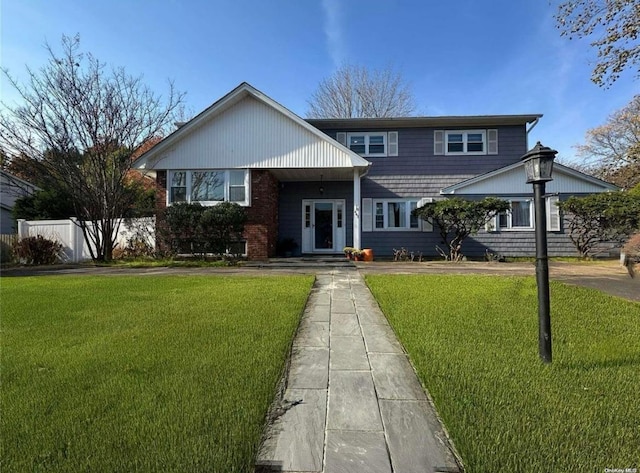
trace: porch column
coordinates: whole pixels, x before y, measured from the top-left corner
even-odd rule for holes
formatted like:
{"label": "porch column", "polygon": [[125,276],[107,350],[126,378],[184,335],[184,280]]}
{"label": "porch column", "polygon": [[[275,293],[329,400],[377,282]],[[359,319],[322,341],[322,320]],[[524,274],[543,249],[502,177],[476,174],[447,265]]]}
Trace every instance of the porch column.
{"label": "porch column", "polygon": [[360,206],[361,201],[360,174],[360,170],[355,167],[353,178],[353,247],[360,249],[361,245],[361,217]]}

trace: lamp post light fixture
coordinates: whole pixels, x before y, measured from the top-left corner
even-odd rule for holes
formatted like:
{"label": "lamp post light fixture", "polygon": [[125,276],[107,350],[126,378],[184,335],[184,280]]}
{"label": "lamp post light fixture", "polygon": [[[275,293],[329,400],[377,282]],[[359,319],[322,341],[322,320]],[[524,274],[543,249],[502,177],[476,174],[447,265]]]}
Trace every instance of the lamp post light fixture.
{"label": "lamp post light fixture", "polygon": [[543,145],[538,141],[535,146],[521,158],[524,164],[528,184],[532,182],[534,193],[535,223],[536,257],[536,276],[538,295],[539,341],[539,355],[543,362],[552,363],[552,345],[550,311],[549,278],[548,262],[546,213],[545,198],[545,183],[552,180],[553,164],[557,151]]}

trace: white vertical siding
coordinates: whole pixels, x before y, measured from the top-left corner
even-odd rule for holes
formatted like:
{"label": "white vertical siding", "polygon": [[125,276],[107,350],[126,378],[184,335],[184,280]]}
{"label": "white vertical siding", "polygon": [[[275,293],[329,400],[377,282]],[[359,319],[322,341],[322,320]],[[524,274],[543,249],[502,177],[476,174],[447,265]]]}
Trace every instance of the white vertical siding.
{"label": "white vertical siding", "polygon": [[[460,189],[455,191],[456,194],[508,194],[515,195],[531,193],[532,189],[531,184],[526,184],[526,178],[522,167],[517,167],[511,170],[487,179],[483,180],[467,185]],[[592,182],[563,173],[558,167],[554,168],[553,180],[546,184],[546,193],[552,193],[575,194],[604,192],[605,188]]]}
{"label": "white vertical siding", "polygon": [[213,118],[181,140],[153,164],[153,168],[160,169],[244,168],[309,168],[332,167],[352,167],[351,157],[336,146],[314,134],[275,109],[249,96],[248,96],[224,112]]}

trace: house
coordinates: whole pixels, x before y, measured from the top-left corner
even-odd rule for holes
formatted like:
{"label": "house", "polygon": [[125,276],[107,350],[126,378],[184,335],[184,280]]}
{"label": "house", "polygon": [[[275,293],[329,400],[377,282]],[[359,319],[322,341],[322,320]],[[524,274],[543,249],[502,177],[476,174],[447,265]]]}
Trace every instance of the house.
{"label": "house", "polygon": [[[427,201],[454,195],[475,198],[493,195],[512,201],[512,211],[499,217],[484,231],[465,244],[464,254],[482,256],[486,249],[508,255],[531,255],[535,254],[531,186],[526,184],[520,159],[528,151],[528,133],[543,115],[454,116],[365,119],[303,119],[247,83],[242,83],[144,154],[134,164],[136,168],[155,177],[163,192],[158,200],[161,206],[179,202],[199,202],[206,206],[224,200],[246,206],[249,219],[245,229],[245,252],[249,259],[263,259],[274,256],[278,239],[291,238],[298,242],[298,253],[319,255],[341,253],[344,246],[373,249],[377,256],[390,256],[394,248],[404,247],[430,255],[437,255],[435,247],[442,242],[430,223],[411,217],[411,211]],[[553,181],[548,184],[550,217],[549,250],[551,255],[574,254],[555,202],[568,196],[615,190],[614,186],[561,165],[556,165]]]}
{"label": "house", "polygon": [[0,170],[0,234],[14,234],[17,230],[12,212],[15,202],[19,198],[27,196],[32,194],[40,188],[11,174],[3,170]]}

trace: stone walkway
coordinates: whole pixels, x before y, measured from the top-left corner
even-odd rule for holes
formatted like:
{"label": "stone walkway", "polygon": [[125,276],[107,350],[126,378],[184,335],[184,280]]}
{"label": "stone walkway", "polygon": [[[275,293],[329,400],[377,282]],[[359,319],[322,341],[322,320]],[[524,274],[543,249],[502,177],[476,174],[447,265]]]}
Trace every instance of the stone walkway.
{"label": "stone walkway", "polygon": [[318,274],[293,345],[291,361],[282,395],[272,414],[273,418],[257,461],[257,471],[344,473],[356,472],[373,473],[462,472],[452,446],[404,351],[359,273],[354,270],[340,269]]}

